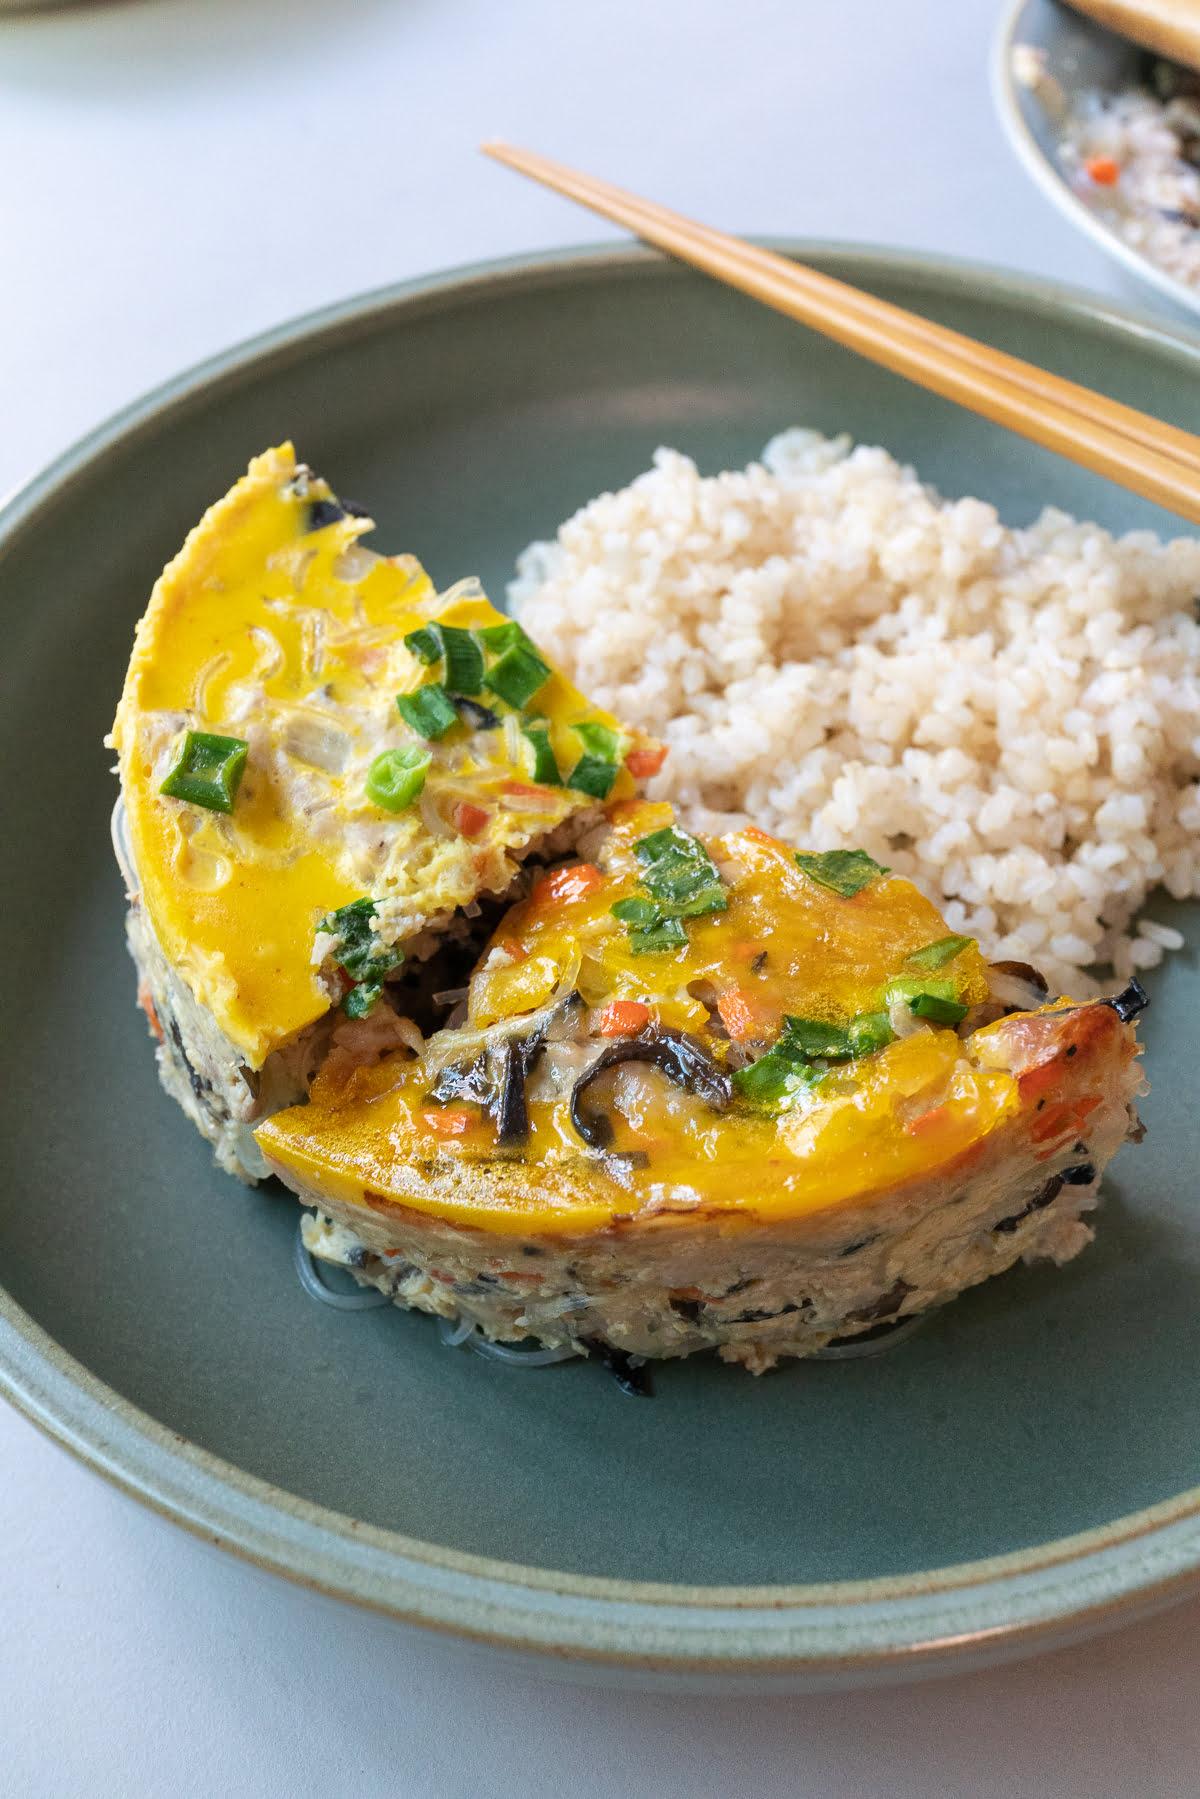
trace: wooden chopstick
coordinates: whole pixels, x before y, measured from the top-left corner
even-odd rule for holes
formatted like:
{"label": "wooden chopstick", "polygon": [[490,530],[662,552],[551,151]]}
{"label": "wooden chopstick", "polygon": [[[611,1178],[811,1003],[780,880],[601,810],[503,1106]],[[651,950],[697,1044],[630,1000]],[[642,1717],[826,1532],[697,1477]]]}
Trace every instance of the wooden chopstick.
{"label": "wooden chopstick", "polygon": [[1200,71],[1200,18],[1193,0],[1070,0],[1071,5],[1107,29],[1159,54]]}
{"label": "wooden chopstick", "polygon": [[1200,440],[1189,433],[813,270],[537,155],[499,142],[482,146],[488,155],[633,230],[638,236],[900,374],[1151,499],[1200,524]]}

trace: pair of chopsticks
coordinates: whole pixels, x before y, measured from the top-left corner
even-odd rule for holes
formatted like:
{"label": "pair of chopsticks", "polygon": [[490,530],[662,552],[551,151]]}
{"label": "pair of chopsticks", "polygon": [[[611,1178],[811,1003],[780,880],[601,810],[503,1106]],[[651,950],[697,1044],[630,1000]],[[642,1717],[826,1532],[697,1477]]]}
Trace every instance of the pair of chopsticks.
{"label": "pair of chopsticks", "polygon": [[826,275],[534,154],[497,141],[482,146],[487,155],[626,227],[646,241],[928,389],[1200,524],[1200,438]]}

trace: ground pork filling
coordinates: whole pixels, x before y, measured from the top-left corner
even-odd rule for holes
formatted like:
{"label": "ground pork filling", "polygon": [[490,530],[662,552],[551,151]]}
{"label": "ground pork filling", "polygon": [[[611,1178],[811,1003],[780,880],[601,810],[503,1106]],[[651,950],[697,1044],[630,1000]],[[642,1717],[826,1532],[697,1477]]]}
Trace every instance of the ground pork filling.
{"label": "ground pork filling", "polygon": [[303,1242],[311,1254],[345,1270],[402,1306],[472,1323],[493,1341],[535,1340],[549,1348],[570,1347],[585,1355],[602,1344],[626,1354],[671,1359],[714,1348],[725,1359],[760,1374],[784,1358],[807,1357],[831,1343],[946,1303],[965,1289],[1024,1260],[1069,1261],[1093,1234],[1081,1216],[1097,1202],[1096,1182],[1074,1185],[1059,1174],[1039,1176],[1031,1191],[1001,1196],[967,1195],[952,1243],[902,1243],[886,1234],[848,1241],[826,1258],[809,1259],[782,1240],[741,1244],[739,1254],[727,1259],[724,1245],[711,1244],[700,1287],[667,1268],[667,1280],[629,1271],[597,1245],[561,1248],[534,1238],[519,1247],[530,1268],[493,1270],[494,1256],[477,1259],[468,1240],[455,1249],[432,1233],[412,1232],[403,1250],[373,1248],[359,1232],[321,1212],[302,1221]]}

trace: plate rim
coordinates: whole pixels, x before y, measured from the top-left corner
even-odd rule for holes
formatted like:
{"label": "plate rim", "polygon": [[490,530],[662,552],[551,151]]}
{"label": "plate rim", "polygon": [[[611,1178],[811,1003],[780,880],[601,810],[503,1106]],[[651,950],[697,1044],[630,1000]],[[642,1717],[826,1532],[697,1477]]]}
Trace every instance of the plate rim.
{"label": "plate rim", "polygon": [[[196,1535],[273,1574],[402,1621],[520,1654],[671,1677],[741,1677],[825,1685],[951,1671],[966,1659],[997,1659],[1113,1626],[1181,1599],[1200,1586],[1200,1485],[1091,1530],[987,1559],[864,1581],[762,1586],[695,1586],[582,1575],[454,1551],[348,1517],[261,1480],[181,1436],[122,1397],[58,1344],[0,1284],[0,1393],[43,1432],[119,1489]],[[617,243],[569,247],[468,264],[342,298],[235,344],[159,385],[97,425],[0,503],[0,558],[113,444],[129,440],[271,358],[308,353],[322,335],[363,328],[382,312],[455,302],[490,289],[660,270],[666,258],[644,248]],[[1133,335],[1200,373],[1200,334],[1063,284],[944,256],[827,240],[759,239],[810,261],[835,258],[842,273],[908,278],[947,294],[984,285],[1002,303],[1051,306],[1122,336]]]}
{"label": "plate rim", "polygon": [[1041,192],[1069,222],[1086,233],[1109,256],[1117,260],[1141,281],[1148,284],[1192,315],[1200,315],[1200,294],[1130,246],[1075,194],[1054,162],[1049,158],[1029,128],[1021,108],[1012,69],[1012,52],[1031,0],[1007,0],[992,42],[989,64],[989,80],[994,108],[1011,149]]}

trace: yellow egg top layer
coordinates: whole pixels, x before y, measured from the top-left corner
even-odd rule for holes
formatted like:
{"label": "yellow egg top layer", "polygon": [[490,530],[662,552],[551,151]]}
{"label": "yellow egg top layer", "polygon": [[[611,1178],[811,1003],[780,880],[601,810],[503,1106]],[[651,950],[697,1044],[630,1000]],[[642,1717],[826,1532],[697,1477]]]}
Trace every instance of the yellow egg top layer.
{"label": "yellow egg top layer", "polygon": [[[636,803],[614,808],[612,831],[593,866],[558,871],[505,916],[471,983],[467,1027],[432,1038],[425,1062],[397,1055],[346,1076],[331,1069],[317,1078],[309,1105],[275,1115],[257,1133],[268,1158],[320,1192],[351,1204],[397,1203],[502,1232],[591,1230],[623,1217],[715,1209],[733,1221],[793,1217],[878,1193],[965,1157],[1019,1107],[1017,1083],[1006,1070],[982,1066],[952,1029],[908,1020],[908,1033],[871,1053],[835,1062],[780,1113],[736,1098],[721,1112],[634,1060],[603,1076],[595,1087],[615,1124],[614,1159],[589,1152],[571,1123],[571,1070],[555,1082],[552,1045],[529,1080],[529,1144],[496,1160],[495,1124],[484,1108],[431,1098],[438,1066],[478,1055],[483,1030],[491,1033],[574,990],[589,1009],[572,1037],[592,1055],[625,1033],[662,1028],[688,1032],[721,1068],[771,1051],[790,1017],[840,1026],[886,1010],[894,984],[914,976],[913,955],[951,936],[937,910],[908,881],[882,873],[848,898],[804,873],[791,848],[753,829],[702,841],[722,879],[725,909],[685,920],[686,945],[658,953],[636,954],[628,926],[612,915],[612,904],[646,892],[634,844],[673,822],[670,808]],[[986,967],[976,945],[968,940],[929,973],[929,983],[969,1007],[987,997]],[[462,1166],[462,1189],[429,1192],[412,1171],[452,1158]],[[472,1180],[490,1167],[505,1178]]]}
{"label": "yellow egg top layer", "polygon": [[[405,636],[433,621],[474,631],[506,622],[473,582],[440,596],[413,557],[380,558],[359,544],[373,522],[346,512],[285,444],[258,457],[228,495],[210,509],[160,578],[142,617],[113,731],[141,900],[167,959],[252,1067],[329,1008],[330,994],[313,962],[316,929],[324,914],[364,896],[376,901],[375,933],[383,944],[398,945],[483,892],[504,892],[527,845],[596,801],[568,787],[537,784],[517,709],[480,694],[501,718],[497,729],[479,730],[467,719],[429,745],[398,713],[394,699],[428,684],[432,673],[404,643]],[[188,730],[239,738],[249,746],[232,814],[212,811],[160,792]],[[592,722],[617,732],[620,754],[634,740],[554,671],[525,710],[547,732],[565,779],[582,752],[573,725]],[[421,798],[397,814],[381,809],[366,793],[367,772],[381,751],[414,746],[429,749],[432,759]],[[621,765],[611,791],[615,798],[632,792],[633,781]]]}

